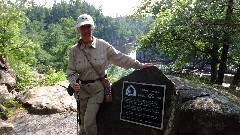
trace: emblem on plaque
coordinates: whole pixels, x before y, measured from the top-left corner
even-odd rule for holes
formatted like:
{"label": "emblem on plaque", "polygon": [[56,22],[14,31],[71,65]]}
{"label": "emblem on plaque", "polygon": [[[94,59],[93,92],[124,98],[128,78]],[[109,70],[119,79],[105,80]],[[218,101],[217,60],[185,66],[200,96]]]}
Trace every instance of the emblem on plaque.
{"label": "emblem on plaque", "polygon": [[126,90],[126,95],[129,96],[136,96],[136,90],[133,85],[132,85],[128,86],[128,88]]}

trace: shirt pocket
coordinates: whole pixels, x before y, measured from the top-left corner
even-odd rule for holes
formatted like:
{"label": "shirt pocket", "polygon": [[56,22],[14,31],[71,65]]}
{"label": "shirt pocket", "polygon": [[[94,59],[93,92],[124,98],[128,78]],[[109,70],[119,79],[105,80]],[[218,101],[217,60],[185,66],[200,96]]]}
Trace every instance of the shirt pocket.
{"label": "shirt pocket", "polygon": [[85,59],[77,59],[76,62],[76,66],[77,70],[84,69],[86,66]]}
{"label": "shirt pocket", "polygon": [[97,67],[105,67],[106,63],[106,57],[104,55],[100,55],[96,56],[96,55],[92,57],[93,64]]}

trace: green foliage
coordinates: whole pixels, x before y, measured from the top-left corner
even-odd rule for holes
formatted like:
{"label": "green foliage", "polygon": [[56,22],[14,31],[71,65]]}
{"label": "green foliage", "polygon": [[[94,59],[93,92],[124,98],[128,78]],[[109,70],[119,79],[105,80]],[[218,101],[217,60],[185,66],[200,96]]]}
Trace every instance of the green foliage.
{"label": "green foliage", "polygon": [[9,99],[8,99],[3,102],[3,106],[7,108],[11,108],[15,107],[18,108],[22,108],[22,104],[18,103],[20,102],[15,100]]}
{"label": "green foliage", "polygon": [[8,99],[3,102],[3,106],[7,108],[6,109],[0,112],[1,117],[7,118],[11,117],[15,109],[23,109],[22,104],[18,103],[20,102],[15,100],[9,99]]}
{"label": "green foliage", "polygon": [[184,78],[188,80],[192,80],[190,81],[196,84],[202,84],[200,85],[204,84],[207,85],[211,85],[210,78],[211,77],[206,75],[200,76],[202,75],[198,76],[200,75],[189,74],[183,77]]}
{"label": "green foliage", "polygon": [[35,73],[32,67],[21,62],[16,66],[15,64],[16,67],[13,67],[13,68],[15,71],[17,75],[17,90],[19,91],[23,91],[28,90],[36,86],[43,85],[43,79],[39,79],[36,72]]}
{"label": "green foliage", "polygon": [[0,18],[0,52],[6,56],[8,55],[9,51],[19,48],[21,48],[29,41],[25,41],[21,39],[21,29],[23,25],[24,27],[24,22],[28,21],[28,19],[25,15],[21,6],[22,5],[12,3],[12,2],[4,0],[0,2],[1,5],[0,10],[1,11]]}
{"label": "green foliage", "polygon": [[[239,49],[237,49],[239,45],[239,39],[240,35],[238,25],[240,12],[238,11],[240,3],[240,1],[216,1],[188,0],[164,0],[160,1],[150,0],[145,0],[139,7],[138,12],[134,14],[138,17],[146,17],[149,19],[145,19],[145,24],[148,24],[150,29],[140,37],[139,35],[140,43],[138,49],[145,50],[155,46],[162,52],[166,54],[176,61],[177,67],[181,67],[181,65],[185,65],[189,62],[196,61],[205,61],[208,63],[216,63],[219,68],[219,73],[223,74],[221,67],[225,67],[224,63],[233,63],[233,59],[239,61]],[[223,59],[227,57],[227,60]]]}
{"label": "green foliage", "polygon": [[131,69],[127,70],[114,65],[110,65],[109,69],[108,70],[108,76],[111,82],[113,83],[117,81],[123,77],[131,73],[133,71]]}
{"label": "green foliage", "polygon": [[159,68],[163,73],[168,74],[173,74],[177,72],[178,70],[179,72],[179,68],[173,63],[168,63],[170,64],[163,65],[160,67]]}
{"label": "green foliage", "polygon": [[92,5],[84,1],[77,0],[75,1],[69,1],[69,3],[62,1],[59,3],[55,3],[52,8],[48,8],[43,6],[34,5],[26,10],[26,14],[30,21],[26,25],[26,34],[30,39],[36,43],[40,44],[41,48],[36,50],[37,67],[39,72],[42,73],[46,72],[48,67],[46,66],[50,66],[57,70],[65,69],[67,65],[68,55],[69,48],[76,43],[79,38],[79,34],[75,30],[76,20],[79,15],[85,13],[90,14],[93,18],[95,22],[96,26],[94,32],[94,36],[104,39],[114,46],[119,46],[134,41],[137,34],[141,33],[139,28],[140,24],[131,20],[126,20],[129,18],[121,17],[115,17],[117,18],[107,17],[103,16],[101,9],[97,9]]}
{"label": "green foliage", "polygon": [[[16,48],[11,50],[6,51],[9,53],[5,55],[5,56],[9,62],[9,63],[14,64],[16,64],[20,62],[25,63],[32,66],[36,66],[37,62],[37,60],[35,56],[36,54],[36,50],[38,50],[39,46],[38,44],[35,44],[31,42],[27,43],[22,43],[25,47],[21,46],[23,47]],[[23,40],[26,38],[22,38]]]}
{"label": "green foliage", "polygon": [[56,82],[65,81],[66,79],[66,75],[64,71],[63,70],[57,71],[54,69],[50,67],[49,68],[49,69],[46,75],[47,81],[47,85],[52,85],[56,83]]}
{"label": "green foliage", "polygon": [[[25,23],[27,23],[28,19],[25,15],[25,9],[26,9],[23,5],[24,2],[20,3],[21,4],[15,3],[10,2],[12,1],[3,0],[5,1],[1,1],[1,5],[0,10],[1,10],[0,19],[1,17],[0,24],[0,53],[4,55],[4,56],[14,69],[19,70],[19,72],[17,70],[17,74],[23,70],[28,70],[26,69],[20,69],[26,65],[31,66],[35,66],[37,62],[37,60],[35,57],[36,50],[40,47],[39,45],[32,42],[26,35],[25,27]],[[17,76],[21,78],[20,80],[28,78],[21,77],[26,75],[26,71],[25,74],[23,75],[18,74],[20,76]],[[23,85],[21,81],[20,83],[20,88]]]}
{"label": "green foliage", "polygon": [[6,109],[0,112],[1,117],[6,118],[7,118],[11,117],[13,113],[13,109],[11,108],[6,108]]}
{"label": "green foliage", "polygon": [[[55,3],[51,9],[43,6],[38,6],[32,1],[26,6],[23,1],[21,1],[14,3],[8,0],[2,0],[0,9],[2,14],[0,14],[0,53],[2,53],[15,71],[17,76],[17,91],[23,91],[32,88],[36,86],[51,85],[58,81],[65,80],[65,75],[63,71],[67,68],[68,52],[70,47],[76,43],[79,38],[79,34],[75,32],[74,25],[75,27],[77,17],[81,14],[86,13],[91,15],[94,19],[97,27],[96,27],[94,35],[99,38],[103,38],[111,44],[115,46],[122,45],[126,43],[134,41],[137,34],[141,33],[138,27],[140,23],[135,22],[124,17],[117,17],[115,18],[103,16],[101,9],[97,9],[92,5],[84,1],[79,0],[66,2],[61,0],[61,3]],[[118,75],[112,75],[113,80],[116,80],[131,71],[127,70],[118,69],[116,70],[121,73]],[[47,78],[39,78],[39,73],[44,74]]]}
{"label": "green foliage", "polygon": [[53,85],[54,84],[57,82],[66,80],[66,76],[64,71],[62,70],[57,71],[51,67],[49,66],[47,67],[45,75],[40,75],[31,67],[27,65],[23,64],[19,64],[16,68],[15,66],[14,68],[17,74],[17,90],[22,91],[28,90],[34,87],[39,86]]}

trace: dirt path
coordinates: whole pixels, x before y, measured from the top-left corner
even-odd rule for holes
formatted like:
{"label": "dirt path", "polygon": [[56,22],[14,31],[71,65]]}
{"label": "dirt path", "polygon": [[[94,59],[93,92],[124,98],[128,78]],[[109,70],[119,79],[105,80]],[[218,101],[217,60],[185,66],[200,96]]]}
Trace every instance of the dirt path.
{"label": "dirt path", "polygon": [[76,135],[77,133],[77,120],[76,122],[77,113],[75,112],[68,112],[60,114],[59,113],[55,114],[45,115],[39,115],[29,114],[25,112],[20,114],[14,118],[11,121],[14,126],[14,130],[4,134],[5,135]]}

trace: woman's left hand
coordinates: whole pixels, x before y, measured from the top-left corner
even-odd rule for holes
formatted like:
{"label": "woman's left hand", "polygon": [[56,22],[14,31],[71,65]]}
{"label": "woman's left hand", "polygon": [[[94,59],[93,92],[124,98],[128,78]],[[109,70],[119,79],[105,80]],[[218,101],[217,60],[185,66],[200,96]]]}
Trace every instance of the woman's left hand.
{"label": "woman's left hand", "polygon": [[153,64],[149,63],[145,64],[144,64],[143,68],[145,68],[149,67],[154,66]]}

